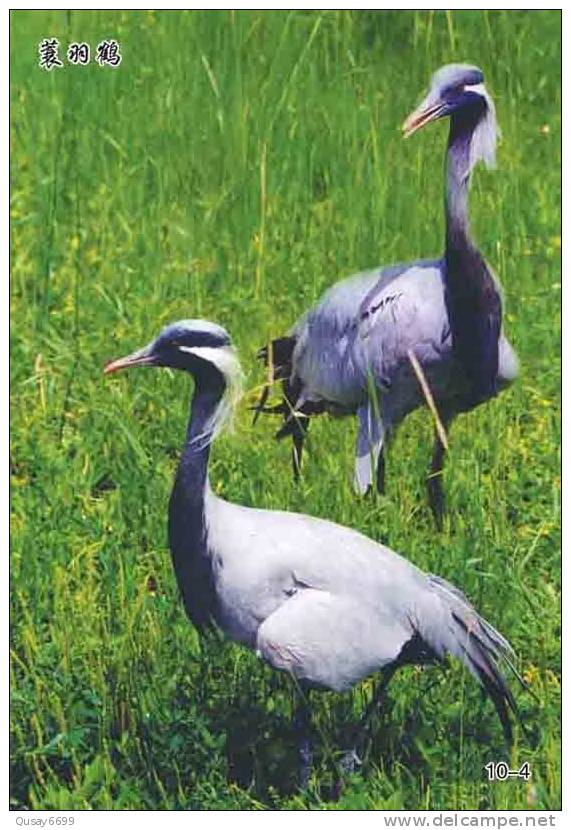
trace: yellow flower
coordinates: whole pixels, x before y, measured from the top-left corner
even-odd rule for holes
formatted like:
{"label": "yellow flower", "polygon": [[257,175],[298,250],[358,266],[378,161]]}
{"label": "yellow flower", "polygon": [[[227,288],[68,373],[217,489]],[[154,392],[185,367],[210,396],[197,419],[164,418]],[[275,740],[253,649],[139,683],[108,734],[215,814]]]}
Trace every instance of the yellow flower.
{"label": "yellow flower", "polygon": [[545,674],[546,681],[547,685],[552,686],[559,688],[560,686],[560,682],[558,678],[555,674],[551,669],[546,669]]}
{"label": "yellow flower", "polygon": [[540,673],[538,667],[532,664],[530,664],[523,673],[523,677],[526,683],[531,686],[539,679]]}

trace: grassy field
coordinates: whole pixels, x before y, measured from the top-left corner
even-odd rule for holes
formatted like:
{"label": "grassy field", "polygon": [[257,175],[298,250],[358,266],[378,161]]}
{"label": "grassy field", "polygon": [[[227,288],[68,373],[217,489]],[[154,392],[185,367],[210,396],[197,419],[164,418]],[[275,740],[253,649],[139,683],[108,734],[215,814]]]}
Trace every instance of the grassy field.
{"label": "grassy field", "polygon": [[[559,552],[560,296],[560,19],[559,12],[18,12],[11,12],[11,202],[12,738],[12,806],[37,809],[130,808],[194,809],[559,808],[560,802],[560,564]],[[462,668],[401,671],[391,686],[389,707],[378,719],[363,773],[350,779],[338,803],[328,798],[339,735],[370,693],[370,682],[350,696],[322,695],[315,703],[320,750],[309,792],[296,794],[290,685],[245,651],[215,638],[200,643],[179,602],[166,541],[166,505],[189,411],[186,379],[167,372],[142,372],[107,380],[100,374],[103,363],[147,342],[166,321],[203,316],[227,326],[240,350],[250,392],[264,380],[254,352],[271,335],[281,334],[334,281],[364,267],[439,254],[443,244],[443,157],[447,128],[440,123],[403,143],[398,128],[441,63],[460,60],[480,64],[496,103],[503,134],[495,173],[477,169],[472,190],[473,231],[505,290],[506,329],[521,358],[521,377],[511,391],[455,423],[446,477],[451,516],[442,535],[434,532],[423,493],[432,437],[428,412],[417,412],[403,424],[387,460],[387,497],[356,500],[349,484],[356,422],[324,419],[314,426],[301,485],[290,481],[289,448],[273,442],[273,421],[252,428],[245,395],[234,430],[213,451],[212,484],[232,502],[310,512],[360,529],[459,585],[512,642],[537,700],[516,690],[528,735],[518,729],[511,764],[531,763],[532,781],[486,782],[482,765],[503,755],[501,731],[492,708]],[[52,35],[63,43],[117,38],[124,58],[119,69],[69,66],[46,73],[37,66],[37,42]]]}

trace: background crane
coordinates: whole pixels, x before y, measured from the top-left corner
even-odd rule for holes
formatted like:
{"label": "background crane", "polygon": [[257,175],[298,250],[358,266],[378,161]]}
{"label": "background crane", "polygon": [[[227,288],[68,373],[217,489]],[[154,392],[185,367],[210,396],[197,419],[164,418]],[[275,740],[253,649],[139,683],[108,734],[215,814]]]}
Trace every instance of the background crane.
{"label": "background crane", "polygon": [[[271,365],[272,379],[283,379],[284,399],[282,406],[266,408],[267,387],[256,410],[282,413],[286,420],[277,437],[292,436],[294,475],[299,475],[302,448],[310,417],[325,411],[338,415],[357,413],[359,421],[354,478],[356,490],[362,494],[371,487],[375,473],[379,492],[384,492],[384,447],[397,425],[425,400],[410,364],[409,353],[414,352],[426,375],[435,398],[442,422],[447,427],[458,413],[471,409],[494,395],[517,377],[518,365],[514,351],[502,332],[502,308],[498,284],[471,238],[468,217],[468,194],[471,172],[478,161],[493,165],[497,131],[494,105],[477,66],[447,65],[434,74],[428,95],[402,126],[406,137],[437,118],[451,117],[446,161],[445,250],[442,259],[414,261],[361,273],[335,284],[316,305],[299,320],[288,337],[276,339],[259,353],[262,359]],[[428,481],[429,502],[437,523],[441,526],[443,510],[442,472],[445,448],[437,432]]]}

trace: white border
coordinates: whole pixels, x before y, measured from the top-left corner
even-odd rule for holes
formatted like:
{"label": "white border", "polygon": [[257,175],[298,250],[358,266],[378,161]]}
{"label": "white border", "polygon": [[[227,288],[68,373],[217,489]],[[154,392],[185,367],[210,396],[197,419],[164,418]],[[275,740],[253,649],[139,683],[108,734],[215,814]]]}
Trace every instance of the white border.
{"label": "white border", "polygon": [[[187,830],[199,821],[201,827],[210,827],[221,821],[234,827],[254,822],[283,825],[298,821],[333,825],[356,819],[362,827],[368,825],[378,830],[385,827],[386,817],[456,816],[456,826],[478,826],[467,824],[469,819],[487,817],[506,821],[498,828],[526,827],[526,817],[544,817],[547,821],[544,827],[561,827],[569,812],[566,797],[562,812],[550,811],[455,812],[399,811],[362,811],[353,819],[354,813],[344,811],[298,812],[294,820],[288,812],[237,812],[229,816],[227,811],[202,812],[198,820],[183,812],[169,812],[166,820],[171,828],[181,827]],[[138,830],[154,827],[156,820],[155,812],[125,811],[85,812],[77,811],[61,813],[46,811],[39,812],[9,811],[8,756],[8,717],[2,719],[2,733],[4,752],[1,757],[2,779],[5,783],[2,808],[9,827],[56,827],[55,820],[63,816],[75,816],[74,828],[99,830],[103,822],[109,830],[134,828]],[[9,582],[8,545],[9,480],[7,475],[2,481],[1,502],[6,506],[6,547],[2,560],[3,591],[2,596],[2,617],[5,622],[2,658],[3,669],[2,698],[6,715],[8,708],[8,587]],[[4,162],[2,183],[4,220],[2,226],[7,260],[9,248],[9,182],[8,178],[9,136],[8,107],[5,126],[0,133]],[[253,2],[227,5],[167,3],[162,6],[155,4],[147,6],[131,2],[120,3],[121,9],[181,9],[186,8],[209,9],[265,9],[266,5]],[[2,388],[9,389],[9,303],[7,301],[3,334],[6,346],[1,363],[3,378]],[[8,90],[9,64],[9,25],[0,30],[0,43],[3,48],[2,72],[5,78],[4,88]],[[569,674],[569,613],[563,606],[564,673],[563,686],[567,690],[566,680]],[[568,182],[571,186],[571,154],[563,153],[564,220],[571,214],[571,208],[567,208]],[[10,9],[65,9],[71,6],[60,2],[40,2],[33,4],[12,3]],[[488,9],[538,9],[540,3],[513,2],[484,5]],[[563,83],[563,125],[568,123],[571,110],[570,84]],[[571,362],[569,358],[564,363],[563,386],[563,405],[569,400],[569,366]],[[563,13],[563,46],[570,44],[570,13]],[[353,8],[345,3],[311,3],[310,9]],[[563,48],[563,79],[571,79],[570,54]],[[563,740],[563,781],[569,768],[569,746]],[[7,461],[9,454],[9,428],[3,432],[3,458]],[[563,736],[569,736],[569,704],[563,711]],[[568,295],[571,290],[563,277],[563,308],[569,308]],[[569,447],[564,441],[563,470],[569,469]],[[568,490],[564,491],[563,512],[565,516],[571,507]],[[433,4],[422,2],[413,4],[415,9],[436,9]],[[453,10],[480,8],[451,3],[445,7]],[[568,259],[566,242],[570,237],[564,233],[563,266]],[[564,595],[570,597],[565,589],[570,565],[564,565]],[[394,3],[373,7],[377,9],[399,9]],[[96,9],[114,9],[118,6],[100,5]],[[363,2],[354,8],[372,8]],[[275,4],[271,10],[287,8]],[[9,418],[8,404],[5,408],[7,423]],[[45,823],[30,823],[42,819]]]}

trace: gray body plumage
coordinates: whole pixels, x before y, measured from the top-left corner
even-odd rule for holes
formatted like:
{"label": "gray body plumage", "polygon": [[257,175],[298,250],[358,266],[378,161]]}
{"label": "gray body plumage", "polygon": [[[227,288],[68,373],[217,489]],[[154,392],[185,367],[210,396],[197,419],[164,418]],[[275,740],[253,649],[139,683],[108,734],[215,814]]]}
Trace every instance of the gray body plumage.
{"label": "gray body plumage", "polygon": [[[306,402],[324,402],[332,413],[358,413],[360,419],[356,450],[355,487],[364,493],[372,483],[371,452],[375,458],[381,449],[383,435],[397,426],[407,414],[426,403],[407,354],[412,349],[422,366],[432,391],[442,410],[457,413],[461,408],[459,401],[463,386],[462,372],[455,371],[448,311],[445,300],[445,259],[435,259],[374,269],[341,281],[328,290],[320,302],[297,323],[292,332],[296,340],[292,360],[292,376],[301,382],[301,395],[295,405],[296,410]],[[512,346],[502,333],[499,344],[498,385],[501,390],[518,376],[518,361]],[[371,406],[370,377],[376,390],[378,409]]]}
{"label": "gray body plumage", "polygon": [[397,661],[406,645],[416,636],[437,658],[449,653],[461,659],[479,680],[480,648],[465,631],[470,628],[482,638],[487,657],[511,652],[506,641],[479,617],[467,600],[451,586],[423,572],[390,549],[346,527],[301,514],[255,509],[234,505],[215,496],[208,489],[205,504],[206,542],[213,569],[216,598],[216,623],[233,639],[255,650],[266,662],[312,687],[345,692],[362,679]]}

